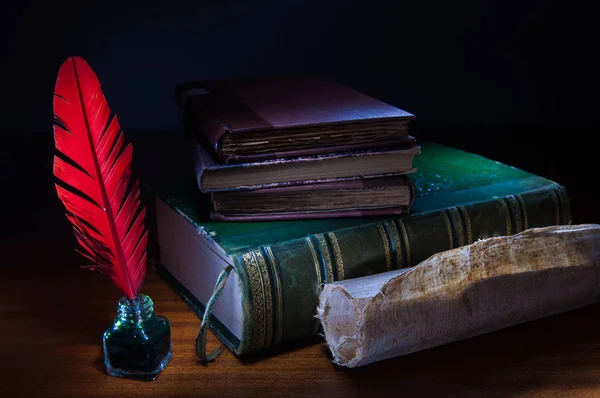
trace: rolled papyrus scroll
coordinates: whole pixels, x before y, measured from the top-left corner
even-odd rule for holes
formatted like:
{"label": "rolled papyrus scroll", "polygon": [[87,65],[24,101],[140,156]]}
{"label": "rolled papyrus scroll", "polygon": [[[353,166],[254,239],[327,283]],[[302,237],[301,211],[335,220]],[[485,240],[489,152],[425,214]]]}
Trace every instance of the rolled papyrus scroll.
{"label": "rolled papyrus scroll", "polygon": [[481,240],[470,245],[439,253],[411,268],[327,284],[322,291],[317,315],[323,325],[326,341],[337,364],[354,367],[464,339],[535,319],[567,311],[600,301],[600,224],[583,224],[570,226],[557,226],[527,230],[516,235]]}

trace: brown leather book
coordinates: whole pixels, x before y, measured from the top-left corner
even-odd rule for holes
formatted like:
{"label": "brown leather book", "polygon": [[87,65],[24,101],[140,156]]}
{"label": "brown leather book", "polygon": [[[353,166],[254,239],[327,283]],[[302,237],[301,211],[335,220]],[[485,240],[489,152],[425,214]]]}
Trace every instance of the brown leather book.
{"label": "brown leather book", "polygon": [[389,147],[415,142],[408,132],[407,125],[414,115],[340,84],[319,77],[272,77],[268,78],[226,81],[192,82],[177,87],[175,91],[176,100],[183,110],[186,128],[211,147],[225,163],[230,163],[302,156],[370,148]]}

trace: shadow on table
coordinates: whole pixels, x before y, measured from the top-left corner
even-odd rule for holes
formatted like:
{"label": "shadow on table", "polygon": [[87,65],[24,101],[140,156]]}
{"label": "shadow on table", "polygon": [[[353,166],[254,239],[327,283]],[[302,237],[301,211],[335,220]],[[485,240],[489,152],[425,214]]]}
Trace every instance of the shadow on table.
{"label": "shadow on table", "polygon": [[[342,372],[353,381],[361,392],[372,394],[381,394],[392,391],[403,396],[490,397],[514,397],[529,393],[554,391],[558,396],[577,390],[600,391],[600,382],[596,370],[600,361],[600,305],[594,305],[585,308],[523,324],[469,339],[351,369],[334,365],[337,372]],[[323,345],[323,352],[331,359],[331,352]]]}

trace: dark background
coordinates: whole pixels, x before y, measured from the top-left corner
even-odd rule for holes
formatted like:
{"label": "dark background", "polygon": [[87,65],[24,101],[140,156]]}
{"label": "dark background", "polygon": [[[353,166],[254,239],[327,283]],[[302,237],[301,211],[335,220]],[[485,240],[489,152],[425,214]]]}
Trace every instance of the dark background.
{"label": "dark background", "polygon": [[[417,115],[410,128],[417,140],[432,140],[467,149],[565,184],[570,195],[574,223],[600,222],[598,199],[598,154],[595,143],[598,108],[598,14],[582,2],[572,0],[558,4],[540,0],[494,0],[300,1],[274,0],[267,2],[168,0],[157,2],[112,1],[7,0],[0,7],[0,337],[0,355],[6,367],[1,369],[0,389],[10,397],[34,391],[43,396],[58,392],[73,396],[93,392],[106,396],[134,391],[147,396],[153,387],[115,384],[99,378],[103,364],[99,337],[113,319],[120,292],[104,277],[77,268],[89,262],[75,252],[76,243],[53,185],[52,95],[57,72],[64,59],[75,54],[84,57],[96,72],[113,111],[117,112],[125,133],[180,128],[180,115],[172,97],[175,85],[191,79],[229,78],[253,75],[316,74],[329,76]],[[351,374],[314,359],[325,351],[304,350],[282,362],[286,370],[267,374],[269,367],[250,367],[225,360],[203,370],[197,395],[233,391],[253,395],[293,379],[284,395],[312,391],[323,394],[342,386],[352,394],[391,391],[406,393],[436,390],[455,396],[513,396],[539,392],[560,396],[589,392],[598,386],[598,306],[437,349]],[[194,394],[193,354],[188,349],[191,324],[179,314],[181,301],[161,284],[148,286],[159,315],[169,310],[181,356],[171,369],[182,383],[171,390]],[[311,386],[297,387],[317,372]],[[209,347],[217,346],[213,335]]]}
{"label": "dark background", "polygon": [[[112,109],[117,113],[125,131],[181,129],[180,116],[172,97],[175,85],[188,80],[288,74],[316,74],[328,76],[415,114],[411,132],[420,140],[434,140],[476,152],[564,183],[571,196],[575,222],[600,222],[600,215],[592,197],[596,189],[595,124],[598,102],[597,17],[584,2],[553,3],[546,1],[447,1],[439,0],[403,1],[197,1],[136,2],[132,1],[70,2],[36,0],[20,2],[3,9],[0,23],[2,94],[2,175],[9,175],[9,184],[26,187],[25,180],[37,171],[27,160],[36,152],[36,160],[51,161],[52,93],[56,74],[63,60],[72,54],[84,57],[96,71]],[[18,168],[5,154],[19,152],[25,140],[27,148],[39,144],[41,149],[24,153]]]}

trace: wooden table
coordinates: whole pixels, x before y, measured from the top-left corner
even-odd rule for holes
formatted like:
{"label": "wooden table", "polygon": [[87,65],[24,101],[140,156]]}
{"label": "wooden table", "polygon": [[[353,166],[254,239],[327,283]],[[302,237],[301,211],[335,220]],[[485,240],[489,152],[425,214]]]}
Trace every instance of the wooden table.
{"label": "wooden table", "polygon": [[[115,316],[119,292],[105,276],[78,268],[86,262],[74,252],[74,241],[51,182],[51,147],[46,144],[38,146],[3,146],[0,170],[20,170],[3,180],[3,197],[5,201],[0,226],[0,250],[3,272],[0,283],[0,395],[4,397],[26,397],[64,396],[79,397],[258,396],[345,396],[540,397],[600,396],[600,306],[593,306],[499,331],[482,336],[356,369],[346,369],[333,364],[327,346],[319,339],[265,353],[252,359],[240,360],[227,351],[213,363],[201,366],[194,354],[193,346],[200,322],[171,289],[151,271],[142,290],[154,299],[157,313],[167,316],[172,324],[173,360],[155,381],[147,382],[111,377],[105,374],[101,345],[103,331],[110,326]],[[211,333],[208,340],[209,349],[219,344]],[[585,202],[571,196],[574,205]]]}

